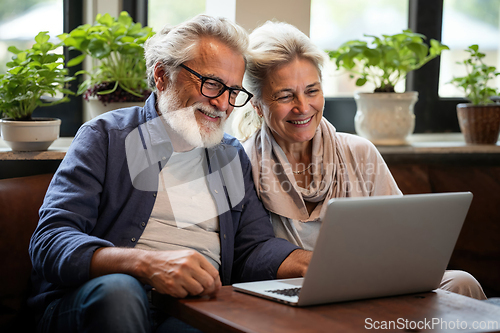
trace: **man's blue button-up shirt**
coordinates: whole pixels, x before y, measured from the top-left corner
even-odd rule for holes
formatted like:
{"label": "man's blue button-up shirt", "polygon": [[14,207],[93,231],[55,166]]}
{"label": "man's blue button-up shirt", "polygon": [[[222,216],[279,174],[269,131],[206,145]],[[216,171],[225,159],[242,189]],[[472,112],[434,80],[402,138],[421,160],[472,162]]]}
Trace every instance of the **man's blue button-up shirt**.
{"label": "man's blue button-up shirt", "polygon": [[[32,278],[33,290],[29,303],[41,311],[53,300],[89,280],[89,271],[91,259],[95,250],[101,247],[134,247],[146,227],[155,202],[158,185],[158,173],[165,164],[165,159],[156,160],[155,156],[169,157],[172,152],[171,144],[158,125],[154,93],[142,107],[135,107],[109,112],[84,124],[79,130],[50,185],[40,211],[40,221],[31,239],[29,251],[33,266]],[[209,189],[225,194],[214,197],[218,207],[229,207],[220,211],[219,219],[220,227],[221,261],[220,273],[222,283],[226,285],[238,281],[274,279],[281,262],[297,247],[282,239],[274,237],[268,214],[257,197],[252,179],[250,162],[242,147],[236,139],[225,134],[221,145],[206,150],[211,171],[221,176],[214,181],[208,180]],[[228,168],[235,156],[239,157],[241,171]],[[244,191],[234,189],[235,184],[242,175]],[[130,138],[139,133],[140,140],[131,144]]]}

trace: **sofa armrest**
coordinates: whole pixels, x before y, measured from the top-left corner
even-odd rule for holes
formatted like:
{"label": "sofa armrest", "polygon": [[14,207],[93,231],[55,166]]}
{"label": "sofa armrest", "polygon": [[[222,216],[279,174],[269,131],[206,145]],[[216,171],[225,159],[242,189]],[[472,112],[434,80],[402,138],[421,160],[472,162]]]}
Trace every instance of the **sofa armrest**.
{"label": "sofa armrest", "polygon": [[[41,205],[53,174],[44,174],[33,176],[5,179],[0,180],[0,229],[2,233],[2,241],[0,241],[0,266],[2,270],[0,277],[0,327],[5,327],[12,322],[20,319],[20,312],[25,306],[25,302],[29,289],[29,280],[32,267],[28,252],[29,241],[37,225],[39,218],[38,211]],[[22,323],[17,322],[18,327],[22,327]]]}

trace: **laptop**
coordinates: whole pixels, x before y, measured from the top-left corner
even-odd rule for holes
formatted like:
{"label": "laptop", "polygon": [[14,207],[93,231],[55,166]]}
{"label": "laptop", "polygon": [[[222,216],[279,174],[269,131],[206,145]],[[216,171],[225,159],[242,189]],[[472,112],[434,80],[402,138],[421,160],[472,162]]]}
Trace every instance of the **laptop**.
{"label": "laptop", "polygon": [[332,199],[328,204],[326,216],[322,224],[309,267],[304,278],[274,280],[232,284],[235,290],[295,306],[304,306],[415,293],[430,291],[439,287],[472,200],[472,193],[468,192],[454,193],[424,194],[398,196],[388,196]]}

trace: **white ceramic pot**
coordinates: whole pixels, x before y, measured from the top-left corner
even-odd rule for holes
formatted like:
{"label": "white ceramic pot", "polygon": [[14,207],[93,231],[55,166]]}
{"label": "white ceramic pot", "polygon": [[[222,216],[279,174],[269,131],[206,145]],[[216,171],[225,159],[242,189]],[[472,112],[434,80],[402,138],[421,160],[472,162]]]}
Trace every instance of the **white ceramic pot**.
{"label": "white ceramic pot", "polygon": [[59,137],[61,120],[56,118],[34,118],[29,121],[17,121],[9,119],[1,119],[1,134],[4,141],[10,146],[13,151],[38,151],[47,150],[50,145]]}
{"label": "white ceramic pot", "polygon": [[88,111],[91,118],[94,118],[106,112],[118,109],[131,107],[136,106],[144,106],[144,102],[117,102],[109,103],[105,105],[99,101],[96,97],[91,97],[88,101]]}
{"label": "white ceramic pot", "polygon": [[392,93],[364,93],[356,92],[354,96],[357,107],[357,111],[355,117],[355,129],[357,134],[368,139],[378,145],[402,145],[407,144],[407,137],[413,133],[415,124],[414,106],[418,99],[418,92]]}

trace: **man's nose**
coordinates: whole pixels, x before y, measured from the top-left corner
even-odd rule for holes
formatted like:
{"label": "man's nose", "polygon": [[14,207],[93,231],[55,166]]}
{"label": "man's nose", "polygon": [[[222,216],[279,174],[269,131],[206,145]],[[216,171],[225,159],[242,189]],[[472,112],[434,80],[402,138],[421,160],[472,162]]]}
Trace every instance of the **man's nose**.
{"label": "man's nose", "polygon": [[217,108],[218,111],[222,111],[227,113],[228,117],[229,115],[232,111],[233,107],[229,104],[229,91],[227,90],[219,96],[215,98],[211,98],[210,101],[211,105],[212,105]]}

